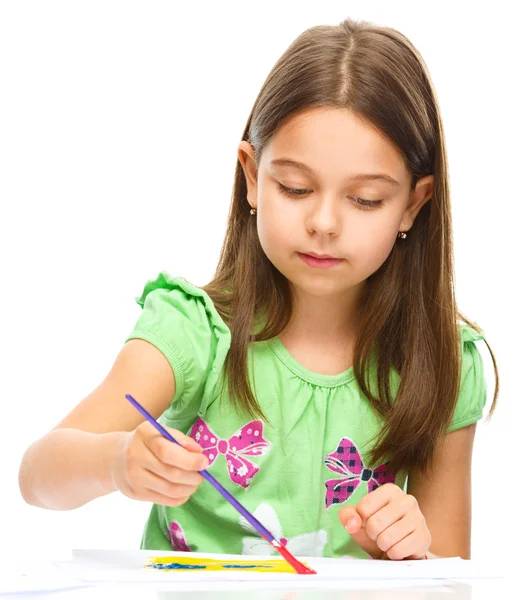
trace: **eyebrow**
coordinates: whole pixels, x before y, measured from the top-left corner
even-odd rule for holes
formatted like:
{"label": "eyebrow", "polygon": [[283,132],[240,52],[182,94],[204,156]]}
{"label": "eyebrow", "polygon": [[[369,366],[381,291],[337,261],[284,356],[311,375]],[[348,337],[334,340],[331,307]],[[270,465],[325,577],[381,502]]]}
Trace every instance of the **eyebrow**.
{"label": "eyebrow", "polygon": [[[396,186],[400,186],[401,184],[386,173],[358,173],[360,174],[355,174],[350,178],[354,181],[368,181],[381,180]],[[292,167],[314,175],[314,171],[307,165],[301,162],[286,158],[278,158],[280,159],[275,159],[270,162],[270,166],[283,166]]]}

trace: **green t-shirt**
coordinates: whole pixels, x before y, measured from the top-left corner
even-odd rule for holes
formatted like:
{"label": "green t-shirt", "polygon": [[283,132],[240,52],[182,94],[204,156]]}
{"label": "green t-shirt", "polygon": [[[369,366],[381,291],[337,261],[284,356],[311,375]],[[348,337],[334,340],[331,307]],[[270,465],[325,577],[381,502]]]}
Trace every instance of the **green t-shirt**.
{"label": "green t-shirt", "polygon": [[[278,337],[262,342],[251,342],[248,355],[248,370],[251,387],[269,422],[237,414],[227,403],[227,383],[220,399],[221,376],[231,339],[230,332],[207,293],[180,277],[173,277],[163,270],[156,279],[147,282],[141,296],[135,299],[143,310],[127,340],[140,338],[156,346],[166,357],[172,367],[176,382],[175,397],[160,419],[163,424],[191,435],[203,448],[210,462],[209,471],[277,538],[284,538],[290,551],[297,556],[368,557],[339,523],[337,513],[342,506],[358,503],[362,497],[383,483],[394,482],[406,491],[406,473],[389,473],[386,465],[369,465],[369,442],[381,428],[383,423],[357,385],[352,367],[337,375],[318,374],[304,367],[291,355]],[[210,484],[204,481],[186,503],[178,508],[153,504],[141,541],[141,549],[194,551],[207,553],[270,554],[275,552]],[[467,325],[461,324],[463,363],[459,399],[449,431],[474,423],[482,417],[486,399],[486,384],[481,356],[474,342],[484,338]]]}

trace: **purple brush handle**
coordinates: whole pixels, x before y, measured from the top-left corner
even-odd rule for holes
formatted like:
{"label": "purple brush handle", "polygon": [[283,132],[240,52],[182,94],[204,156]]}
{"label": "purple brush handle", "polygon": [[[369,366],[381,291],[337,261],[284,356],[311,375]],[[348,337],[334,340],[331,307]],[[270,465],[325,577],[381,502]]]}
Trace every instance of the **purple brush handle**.
{"label": "purple brush handle", "polygon": [[[228,502],[234,506],[237,510],[256,530],[263,537],[270,542],[275,542],[279,545],[279,542],[242,504],[238,501],[206,470],[198,471]],[[129,394],[124,395],[129,401],[165,438],[174,443],[181,446],[163,426],[143,407]]]}

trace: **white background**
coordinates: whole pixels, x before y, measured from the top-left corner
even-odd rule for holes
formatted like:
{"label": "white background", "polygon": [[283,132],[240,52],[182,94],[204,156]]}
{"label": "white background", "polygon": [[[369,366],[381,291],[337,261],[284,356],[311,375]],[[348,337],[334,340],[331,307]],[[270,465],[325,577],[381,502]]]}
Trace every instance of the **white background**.
{"label": "white background", "polygon": [[[2,469],[0,505],[0,553],[27,551],[54,558],[67,557],[71,548],[137,548],[150,506],[114,493],[68,513],[48,511],[25,505],[16,483],[20,458],[29,444],[48,431],[104,378],[141,310],[133,299],[162,268],[202,286],[212,277],[223,239],[241,133],[259,89],[276,60],[302,31],[316,24],[335,24],[348,16],[395,28],[407,35],[423,55],[435,84],[443,117],[450,164],[458,300],[460,308],[483,328],[497,356],[501,378],[499,408],[491,422],[478,425],[473,468],[473,557],[519,555],[521,540],[520,502],[515,489],[521,474],[517,443],[523,395],[519,383],[523,337],[520,309],[522,189],[521,97],[515,90],[521,71],[521,38],[514,3],[440,3],[429,8],[418,2],[249,2],[26,2],[18,0],[0,3],[0,112],[1,402],[0,457]],[[492,362],[483,341],[479,343],[489,386],[489,404],[494,390]]]}

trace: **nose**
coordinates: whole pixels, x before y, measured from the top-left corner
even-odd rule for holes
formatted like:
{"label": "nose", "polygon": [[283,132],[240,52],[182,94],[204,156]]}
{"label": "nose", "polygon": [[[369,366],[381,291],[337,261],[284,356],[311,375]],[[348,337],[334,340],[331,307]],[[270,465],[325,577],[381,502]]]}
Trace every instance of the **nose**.
{"label": "nose", "polygon": [[333,235],[339,235],[340,224],[339,207],[337,207],[334,199],[333,201],[323,199],[314,204],[310,212],[307,216],[307,231],[311,234],[315,232],[320,236]]}

